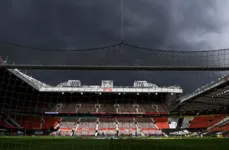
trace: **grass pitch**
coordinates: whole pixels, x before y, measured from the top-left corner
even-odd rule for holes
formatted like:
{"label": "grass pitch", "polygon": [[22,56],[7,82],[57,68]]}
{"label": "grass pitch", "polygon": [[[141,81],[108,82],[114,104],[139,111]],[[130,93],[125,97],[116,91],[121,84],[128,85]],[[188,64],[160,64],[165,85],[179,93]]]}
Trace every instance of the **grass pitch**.
{"label": "grass pitch", "polygon": [[229,146],[229,139],[223,138],[198,138],[176,139],[148,139],[150,138],[144,139],[119,139],[115,140],[101,139],[91,139],[93,138],[87,139],[67,137],[9,137],[5,136],[0,138],[0,150],[171,150],[228,150]]}

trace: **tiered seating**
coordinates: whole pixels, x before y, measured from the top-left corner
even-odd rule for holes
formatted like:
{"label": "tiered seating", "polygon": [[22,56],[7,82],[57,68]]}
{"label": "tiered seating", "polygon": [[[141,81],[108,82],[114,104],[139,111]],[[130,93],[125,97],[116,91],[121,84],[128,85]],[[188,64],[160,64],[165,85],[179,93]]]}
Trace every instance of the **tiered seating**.
{"label": "tiered seating", "polygon": [[211,129],[209,132],[217,132],[215,131],[220,132],[228,132],[229,130],[229,123],[227,123],[221,126],[217,126]]}
{"label": "tiered seating", "polygon": [[120,134],[126,135],[130,135],[134,132],[135,132],[137,128],[136,129],[136,124],[134,122],[133,118],[118,118],[118,125]]}
{"label": "tiered seating", "polygon": [[117,111],[116,110],[114,106],[114,104],[100,104],[100,109],[99,107],[98,112],[109,112],[113,113]]}
{"label": "tiered seating", "polygon": [[[25,101],[21,100],[23,101],[18,102],[20,101],[18,101],[15,102],[7,105],[10,106],[9,109],[14,111],[25,112],[43,112],[47,110],[48,110],[49,106],[48,104],[34,101]],[[8,103],[5,103],[4,108],[7,104]]]}
{"label": "tiered seating", "polygon": [[166,117],[161,117],[159,118],[153,118],[153,119],[156,124],[159,130],[160,129],[169,129],[168,118]]}
{"label": "tiered seating", "polygon": [[162,104],[139,104],[138,107],[138,112],[142,112],[151,113],[149,112],[153,113],[151,112],[160,113],[167,113],[168,111],[166,107],[167,106],[165,106]]}
{"label": "tiered seating", "polygon": [[52,108],[57,104],[52,104],[48,102],[41,102],[37,100],[17,100],[13,99],[11,100],[3,102],[5,103],[0,102],[0,106],[1,110],[15,111],[20,112],[43,112],[48,111],[55,108]]}
{"label": "tiered seating", "polygon": [[42,125],[42,129],[48,129],[48,130],[52,127],[54,127],[55,128],[58,123],[60,119],[59,117],[43,117],[44,122],[43,120],[42,123],[43,121]]}
{"label": "tiered seating", "polygon": [[193,119],[189,127],[190,128],[207,128],[214,125],[215,124],[221,120],[226,116],[224,115],[213,115],[211,116],[198,116]]}
{"label": "tiered seating", "polygon": [[133,118],[119,118],[117,119],[119,124],[118,126],[120,127],[118,128],[136,128],[136,126],[134,122]]}
{"label": "tiered seating", "polygon": [[133,106],[132,104],[119,104],[118,111],[119,112],[125,112],[123,113],[128,112],[126,113],[131,112],[136,112],[136,110]]}
{"label": "tiered seating", "polygon": [[165,105],[163,104],[155,104],[157,108],[157,111],[163,113],[163,112],[167,112],[168,111]]}
{"label": "tiered seating", "polygon": [[80,122],[80,126],[83,128],[93,129],[94,130],[96,126],[96,120],[94,119],[81,119]]}
{"label": "tiered seating", "polygon": [[133,104],[117,104],[117,110],[114,106],[114,104],[88,104],[84,103],[80,104],[72,103],[54,103],[46,102],[48,103],[36,101],[23,101],[23,100],[19,103],[20,102],[15,103],[14,101],[15,105],[9,102],[3,103],[5,104],[0,103],[0,108],[4,109],[5,110],[24,112],[60,112],[62,113],[67,112],[71,112],[73,113],[78,112],[83,113],[100,112],[100,113],[104,112],[109,113],[109,112],[114,113],[118,112],[121,113],[127,113],[138,112],[136,111],[143,113],[151,112],[158,113],[163,112],[167,112],[166,107],[163,106],[165,105],[159,104],[155,105],[149,104],[136,104],[137,110]]}
{"label": "tiered seating", "polygon": [[76,112],[76,104],[72,103],[70,104],[62,104],[62,105],[58,111],[59,112]]}
{"label": "tiered seating", "polygon": [[41,127],[41,117],[25,116],[17,116],[16,119],[19,124],[26,129],[41,129],[42,125]]}
{"label": "tiered seating", "polygon": [[189,128],[190,124],[190,123],[193,119],[195,117],[184,117],[183,122],[181,126],[182,129],[186,129]]}
{"label": "tiered seating", "polygon": [[81,104],[81,105],[78,110],[78,112],[83,113],[96,112],[96,109],[95,104]]}
{"label": "tiered seating", "polygon": [[82,118],[80,121],[79,126],[78,124],[78,128],[76,132],[76,135],[94,135],[95,133],[96,123],[96,119],[94,118]]}
{"label": "tiered seating", "polygon": [[61,131],[71,131],[76,128],[77,123],[78,119],[78,118],[73,117],[69,117],[67,118],[63,118],[60,126]]}
{"label": "tiered seating", "polygon": [[135,118],[136,122],[137,120],[137,125],[140,129],[144,131],[145,130],[153,130],[157,129],[151,118]]}
{"label": "tiered seating", "polygon": [[113,118],[99,118],[99,123],[98,130],[100,134],[103,133],[107,134],[105,135],[110,135],[110,134],[114,135],[116,130],[116,126],[115,119]]}
{"label": "tiered seating", "polygon": [[55,127],[60,119],[61,118],[51,117],[43,117],[43,118],[39,116],[18,116],[14,117],[16,118],[15,120],[25,129],[41,129],[48,130],[52,127]]}
{"label": "tiered seating", "polygon": [[138,112],[156,112],[156,108],[155,110],[152,106],[152,104],[139,104],[138,107]]}
{"label": "tiered seating", "polygon": [[[26,104],[25,102],[24,105],[21,107],[23,111],[30,112],[42,112],[47,111],[50,106],[48,105],[50,104],[35,101],[31,101],[31,102]],[[19,106],[21,105],[20,103]]]}
{"label": "tiered seating", "polygon": [[48,109],[47,111],[50,112],[56,112],[62,107],[61,104],[52,104]]}
{"label": "tiered seating", "polygon": [[114,118],[99,118],[99,130],[106,129],[111,129],[109,128],[114,129],[115,129],[116,125],[115,120]]}

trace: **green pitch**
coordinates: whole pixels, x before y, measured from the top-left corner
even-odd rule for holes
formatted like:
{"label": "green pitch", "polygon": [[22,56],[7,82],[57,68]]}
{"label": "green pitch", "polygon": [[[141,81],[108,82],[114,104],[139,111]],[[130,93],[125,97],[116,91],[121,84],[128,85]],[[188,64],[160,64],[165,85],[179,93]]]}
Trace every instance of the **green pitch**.
{"label": "green pitch", "polygon": [[0,150],[171,150],[225,150],[229,150],[229,139],[224,138],[220,139],[216,138],[200,138],[178,139],[148,139],[150,138],[144,139],[120,139],[116,140],[100,139],[87,139],[67,137],[9,137],[3,136],[5,137],[0,137]]}

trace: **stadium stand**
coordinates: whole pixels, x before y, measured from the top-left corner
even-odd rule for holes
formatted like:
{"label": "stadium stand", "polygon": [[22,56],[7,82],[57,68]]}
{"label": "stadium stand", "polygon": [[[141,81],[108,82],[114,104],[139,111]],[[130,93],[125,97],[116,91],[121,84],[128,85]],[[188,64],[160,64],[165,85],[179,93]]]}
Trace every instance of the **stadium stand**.
{"label": "stadium stand", "polygon": [[137,124],[137,129],[141,131],[141,133],[145,134],[143,135],[148,135],[156,133],[155,132],[155,130],[158,130],[157,126],[154,124],[152,118],[135,118],[135,120]]}
{"label": "stadium stand", "polygon": [[78,107],[78,111],[76,112],[85,113],[96,112],[96,108],[95,104],[91,104],[83,103],[76,106],[80,106]]}
{"label": "stadium stand", "polygon": [[178,122],[179,118],[171,118],[170,116],[168,120],[169,124],[169,128],[172,129],[176,129],[177,127]]}
{"label": "stadium stand", "polygon": [[77,125],[76,135],[86,136],[87,135],[95,135],[96,125],[97,127],[96,118],[80,118],[79,121],[80,119],[78,126]]}
{"label": "stadium stand", "polygon": [[194,117],[194,118],[191,122],[189,128],[207,128],[214,125],[215,124],[224,118],[225,118],[225,115],[211,115],[207,116],[200,116]]}
{"label": "stadium stand", "polygon": [[62,132],[63,131],[70,131],[75,130],[76,126],[77,126],[78,118],[72,117],[64,117],[61,121],[60,126],[59,126]]}
{"label": "stadium stand", "polygon": [[155,108],[154,109],[153,104],[139,104],[138,107],[138,112],[157,112]]}
{"label": "stadium stand", "polygon": [[136,112],[136,110],[132,104],[119,104],[118,107],[118,112],[122,113],[135,112]]}
{"label": "stadium stand", "polygon": [[50,128],[54,128],[57,124],[60,119],[61,118],[53,117],[45,117],[35,116],[25,115],[27,116],[21,115],[17,115],[19,116],[15,116],[15,119],[22,128],[23,126],[23,128],[28,130],[28,129],[32,130],[30,129],[36,129],[49,130]]}
{"label": "stadium stand", "polygon": [[100,104],[99,107],[98,112],[108,112],[115,113],[116,111],[114,104]]}
{"label": "stadium stand", "polygon": [[228,132],[229,130],[229,122],[224,122],[226,123],[223,123],[209,130],[209,132],[217,132],[215,131],[220,132]]}
{"label": "stadium stand", "polygon": [[[9,70],[0,68],[1,93],[0,98],[1,98],[0,105],[1,111],[0,126],[9,129],[42,130],[49,130],[53,127],[51,134],[55,135],[80,136],[116,135],[117,132],[120,135],[163,135],[164,130],[188,129],[196,129],[213,127],[207,132],[222,132],[226,134],[228,130],[228,124],[222,124],[212,127],[226,117],[226,115],[216,115],[194,116],[197,114],[209,109],[220,109],[222,104],[227,104],[226,100],[220,101],[220,104],[215,105],[213,100],[218,100],[220,96],[214,95],[218,92],[222,93],[222,89],[226,88],[228,79],[225,78],[216,91],[214,91],[210,88],[207,93],[203,93],[199,98],[198,94],[187,99],[185,97],[179,98],[181,91],[178,87],[176,97],[171,100],[179,102],[174,108],[169,106],[169,99],[165,99],[173,94],[169,92],[150,94],[146,92],[141,93],[133,92],[122,94],[125,89],[130,90],[126,86],[120,92],[112,93],[112,91],[104,91],[100,94],[93,92],[82,93],[87,91],[90,86],[84,86],[82,92],[68,93],[58,91],[53,92],[56,87],[50,86],[45,84],[25,75],[18,70]],[[194,112],[192,117],[174,117],[169,114],[174,111]],[[222,96],[226,99],[227,93],[223,92]],[[146,88],[140,88],[140,91],[150,90]],[[95,90],[99,90],[105,90],[99,86]],[[205,101],[210,97],[210,103]],[[120,89],[116,87],[111,88],[115,90]],[[139,87],[130,87],[135,90]],[[51,89],[45,92],[46,87]],[[42,86],[44,91],[39,91]],[[169,91],[169,88],[164,91]]]}
{"label": "stadium stand", "polygon": [[136,123],[135,123],[133,118],[117,118],[118,124],[118,129],[120,134],[125,135],[131,135],[137,130]]}
{"label": "stadium stand", "polygon": [[169,126],[168,117],[159,117],[157,118],[153,118],[154,122],[156,125],[158,129],[169,129]]}
{"label": "stadium stand", "polygon": [[98,130],[99,134],[111,135],[115,135],[117,129],[116,128],[117,124],[116,123],[115,118],[99,118],[98,126]]}
{"label": "stadium stand", "polygon": [[77,104],[73,103],[63,103],[65,104],[60,104],[60,106],[58,110],[56,111],[61,112],[76,112],[76,110]]}
{"label": "stadium stand", "polygon": [[183,120],[183,122],[181,126],[182,129],[186,129],[189,128],[190,124],[194,117],[184,117]]}
{"label": "stadium stand", "polygon": [[222,114],[226,112],[227,111],[227,107],[229,104],[228,99],[227,101],[228,93],[228,86],[229,78],[228,76],[224,76],[215,81],[203,86],[195,91],[187,95],[181,97],[176,100],[180,103],[174,107],[173,110],[177,109],[178,110],[185,112],[189,111],[190,112],[197,112],[201,113],[206,112],[204,113],[213,112],[217,112],[221,111]]}

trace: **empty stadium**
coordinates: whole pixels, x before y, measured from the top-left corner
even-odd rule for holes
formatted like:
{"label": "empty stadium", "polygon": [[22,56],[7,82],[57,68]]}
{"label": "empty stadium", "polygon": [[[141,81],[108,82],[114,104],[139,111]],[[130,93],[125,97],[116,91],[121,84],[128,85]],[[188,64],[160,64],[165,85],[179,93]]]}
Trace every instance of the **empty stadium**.
{"label": "empty stadium", "polygon": [[175,1],[160,0],[144,1],[123,0],[115,1],[100,0],[96,2],[92,0],[73,1],[23,1],[17,2],[12,0],[6,3],[2,2],[0,6],[3,13],[0,14],[0,143],[0,150],[41,150],[45,149],[54,150],[84,149],[103,150],[115,150],[119,149],[138,150],[149,149],[166,150],[170,149],[183,150],[224,150],[228,149],[229,127],[229,71],[229,51],[227,43],[228,35],[228,28],[227,7],[229,3],[220,1],[179,0]]}
{"label": "empty stadium", "polygon": [[[87,143],[87,138],[92,143],[91,147],[102,149],[110,146],[113,144],[108,143],[103,146],[93,140],[100,139],[108,140],[115,139],[120,139],[113,143],[115,149],[119,147],[134,149],[128,144],[135,139],[152,139],[149,141],[154,141],[155,139],[178,138],[186,139],[191,141],[195,138],[204,139],[209,138],[217,143],[220,142],[222,147],[226,146],[222,139],[215,140],[210,138],[229,137],[227,97],[228,77],[224,76],[210,83],[187,95],[183,95],[183,89],[179,86],[166,86],[160,87],[155,84],[144,81],[135,81],[132,86],[115,86],[112,80],[105,80],[101,81],[101,85],[82,85],[81,80],[70,80],[59,84],[55,86],[48,85],[23,73],[17,69],[7,69],[3,60],[0,74],[1,82],[1,133],[3,137],[8,136],[5,142],[1,139],[3,147],[10,147],[7,139],[13,140],[17,140],[16,136],[23,136],[23,140],[33,142],[33,139],[37,139],[41,144],[44,139],[51,144],[56,141],[66,141],[71,145],[61,144],[64,146],[78,148],[86,145],[70,144],[75,140],[83,140],[82,143]],[[153,144],[145,140],[147,147],[155,147],[162,148],[166,145],[157,142]],[[121,144],[123,138],[128,139],[125,144]],[[141,144],[134,147],[143,148],[145,147]],[[218,148],[217,144],[213,144],[212,148]],[[172,149],[171,142],[168,146]],[[15,145],[10,148],[17,148]],[[183,142],[178,140],[178,144]],[[45,147],[49,147],[48,143]],[[32,144],[27,145],[32,147]]]}

